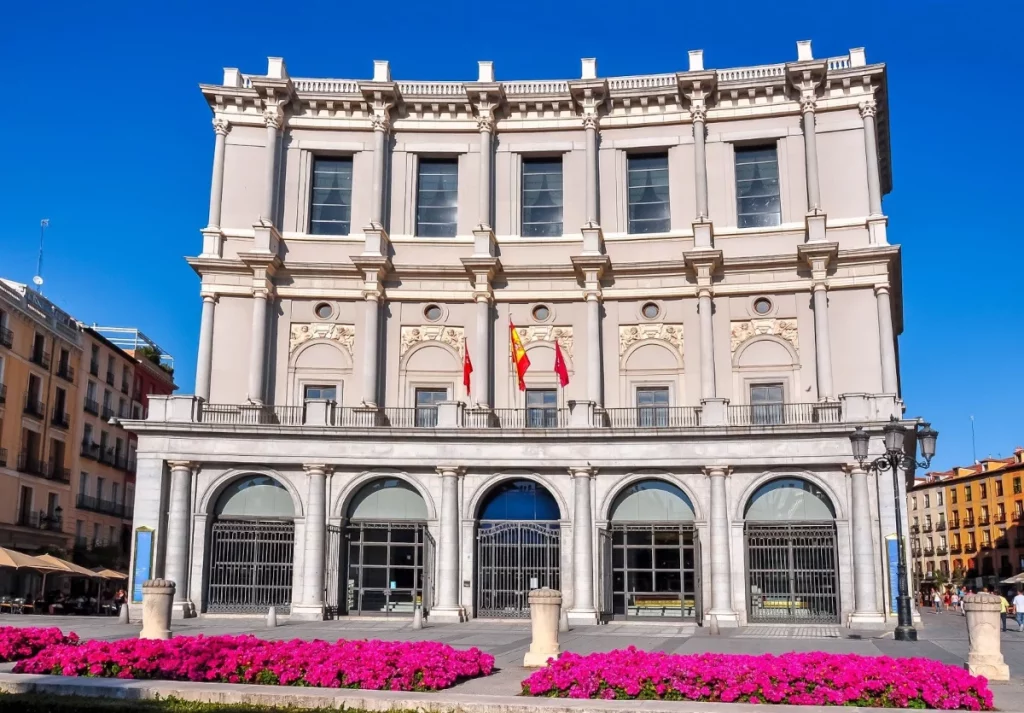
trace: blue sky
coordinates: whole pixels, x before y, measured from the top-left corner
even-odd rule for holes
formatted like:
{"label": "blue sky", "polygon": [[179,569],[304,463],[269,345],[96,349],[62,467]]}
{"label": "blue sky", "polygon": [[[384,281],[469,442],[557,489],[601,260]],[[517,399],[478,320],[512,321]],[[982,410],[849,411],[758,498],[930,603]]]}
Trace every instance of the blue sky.
{"label": "blue sky", "polygon": [[1012,0],[976,3],[866,0],[852,4],[811,2],[624,3],[579,2],[307,3],[223,2],[137,3],[16,3],[6,9],[0,55],[5,71],[5,136],[0,149],[0,275],[26,281],[35,273],[40,218],[50,218],[44,266],[45,294],[83,321],[138,326],[176,357],[178,383],[186,393],[192,390],[200,307],[197,278],[182,258],[201,251],[200,229],[206,223],[213,140],[209,111],[196,85],[219,82],[224,65],[263,73],[268,55],[284,56],[293,76],[369,77],[373,59],[389,59],[396,79],[474,79],[477,59],[492,59],[499,79],[579,76],[579,57],[597,56],[602,76],[685,70],[688,49],[703,48],[708,68],[795,60],[795,40],[812,38],[816,57],[842,55],[851,47],[866,46],[868,62],[888,62],[895,190],[885,199],[890,239],[903,245],[906,330],[901,340],[902,376],[908,415],[924,415],[941,432],[937,467],[972,460],[970,415],[976,416],[977,456],[1007,454],[1024,441],[1020,378],[1024,361],[1024,329],[1020,321],[1021,230],[1010,222],[1020,214],[1022,153],[1018,39],[1009,33],[1024,19]]}

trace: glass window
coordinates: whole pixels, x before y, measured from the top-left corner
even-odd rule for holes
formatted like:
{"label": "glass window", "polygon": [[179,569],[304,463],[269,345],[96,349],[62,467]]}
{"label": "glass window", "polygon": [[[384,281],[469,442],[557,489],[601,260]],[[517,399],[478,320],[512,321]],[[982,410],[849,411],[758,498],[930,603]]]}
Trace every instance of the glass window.
{"label": "glass window", "polygon": [[995,496],[1000,497],[1004,495],[1003,484],[1001,480],[997,480],[995,483]]}
{"label": "glass window", "polygon": [[415,390],[416,405],[415,409],[416,423],[416,427],[431,428],[436,427],[437,421],[437,403],[444,401],[448,398],[446,389],[426,388],[419,388]]}
{"label": "glass window", "polygon": [[418,175],[418,189],[416,223],[416,235],[426,237],[453,237],[457,234],[458,165],[456,159],[435,159],[421,158],[419,162]]}
{"label": "glass window", "polygon": [[970,485],[965,485],[965,502],[972,502],[972,489]]}
{"label": "glass window", "polygon": [[429,321],[439,321],[443,315],[443,311],[440,306],[433,304],[427,306],[424,310],[424,317]]}
{"label": "glass window", "polygon": [[924,507],[929,509],[930,505],[930,495],[926,493],[923,497],[924,497]]}
{"label": "glass window", "polygon": [[958,496],[957,491],[955,488],[951,491],[951,495],[950,500],[951,504],[957,504],[958,500]]}
{"label": "glass window", "polygon": [[654,319],[658,317],[660,313],[660,308],[655,302],[649,302],[642,306],[642,314],[647,319]]}
{"label": "glass window", "polygon": [[751,416],[753,425],[765,425],[780,424],[784,422],[783,415],[784,389],[782,384],[762,384],[750,386],[750,393]]}
{"label": "glass window", "polygon": [[306,385],[304,388],[304,400],[317,399],[322,399],[326,400],[337,401],[337,387],[333,385]]}
{"label": "glass window", "polygon": [[668,176],[668,158],[667,154],[630,155],[627,160],[628,186],[628,233],[633,234],[664,232],[670,231],[670,218]]}
{"label": "glass window", "polygon": [[669,389],[665,387],[645,387],[637,389],[636,394],[638,417],[638,427],[666,427],[668,423]]}
{"label": "glass window", "polygon": [[557,391],[553,389],[526,389],[526,426],[530,428],[552,428],[557,426]]}
{"label": "glass window", "polygon": [[532,315],[535,320],[539,322],[546,321],[550,316],[550,311],[548,307],[544,305],[537,305],[532,311]]}
{"label": "glass window", "polygon": [[318,303],[315,308],[315,313],[318,318],[322,319],[326,319],[330,318],[333,313],[333,310],[330,304],[326,303]]}
{"label": "glass window", "polygon": [[984,499],[987,498],[988,493],[987,492],[988,488],[986,483],[980,483],[980,498]]}
{"label": "glass window", "polygon": [[735,146],[735,160],[738,228],[774,226],[781,224],[781,208],[777,148],[773,146]]}
{"label": "glass window", "polygon": [[942,506],[943,504],[943,494],[941,490],[936,492],[936,505],[938,506]]}
{"label": "glass window", "polygon": [[562,162],[561,158],[533,158],[522,160],[522,221],[521,234],[526,237],[549,236],[559,236],[563,234],[563,191]]}
{"label": "glass window", "polygon": [[1019,494],[1022,492],[1021,481],[1021,477],[1014,477],[1013,482],[1013,490],[1014,494]]}
{"label": "glass window", "polygon": [[310,212],[310,233],[325,235],[348,235],[350,231],[352,176],[352,158],[315,158],[313,169],[313,185]]}

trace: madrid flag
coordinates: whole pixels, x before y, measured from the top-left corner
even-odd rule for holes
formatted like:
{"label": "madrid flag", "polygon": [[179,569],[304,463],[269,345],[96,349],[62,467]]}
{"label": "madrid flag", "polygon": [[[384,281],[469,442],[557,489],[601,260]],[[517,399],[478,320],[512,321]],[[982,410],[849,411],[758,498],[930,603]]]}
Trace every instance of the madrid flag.
{"label": "madrid flag", "polygon": [[557,376],[559,381],[559,385],[563,388],[569,384],[569,377],[567,369],[559,342],[556,340],[556,345],[554,367],[554,371]]}
{"label": "madrid flag", "polygon": [[510,318],[510,337],[511,357],[517,373],[519,390],[524,392],[526,388],[525,381],[525,374],[530,365],[530,361],[516,329]]}
{"label": "madrid flag", "polygon": [[467,395],[471,395],[471,373],[473,372],[473,368],[468,348],[468,344],[464,342],[463,378],[463,382],[466,390]]}

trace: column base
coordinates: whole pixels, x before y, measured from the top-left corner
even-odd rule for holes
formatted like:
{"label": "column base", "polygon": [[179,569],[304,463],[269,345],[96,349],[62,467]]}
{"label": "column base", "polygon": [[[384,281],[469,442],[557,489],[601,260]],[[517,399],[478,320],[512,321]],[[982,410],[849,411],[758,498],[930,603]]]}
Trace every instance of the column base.
{"label": "column base", "polygon": [[323,604],[294,604],[290,610],[289,619],[295,621],[325,621],[324,617],[325,609]]}
{"label": "column base", "polygon": [[433,607],[428,614],[428,618],[430,622],[445,623],[465,623],[468,619],[465,610],[461,607]]}
{"label": "column base", "polygon": [[884,216],[870,216],[867,221],[867,226],[869,234],[869,244],[875,246],[884,246],[888,245],[887,236],[887,218]]}
{"label": "column base", "polygon": [[194,618],[197,616],[194,604],[190,601],[177,601],[172,603],[171,616],[171,620],[180,620]]}
{"label": "column base", "polygon": [[721,611],[711,610],[706,614],[704,624],[710,625],[712,616],[716,617],[720,628],[735,628],[739,627],[739,617],[737,613],[733,611]]}
{"label": "column base", "polygon": [[885,616],[880,612],[854,612],[849,615],[848,628],[855,629],[885,629]]}
{"label": "column base", "polygon": [[599,624],[599,618],[595,609],[589,609],[575,610],[571,609],[567,611],[567,618],[570,625],[577,626],[590,626]]}

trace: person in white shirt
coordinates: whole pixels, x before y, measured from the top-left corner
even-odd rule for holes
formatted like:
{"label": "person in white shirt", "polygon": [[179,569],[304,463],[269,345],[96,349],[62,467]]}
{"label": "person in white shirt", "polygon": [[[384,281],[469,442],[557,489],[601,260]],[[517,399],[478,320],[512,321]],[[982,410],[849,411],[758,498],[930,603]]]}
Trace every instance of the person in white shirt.
{"label": "person in white shirt", "polygon": [[1018,631],[1024,630],[1024,594],[1021,590],[1017,590],[1017,592],[1013,599],[1012,603],[1014,608],[1015,616],[1018,626]]}

